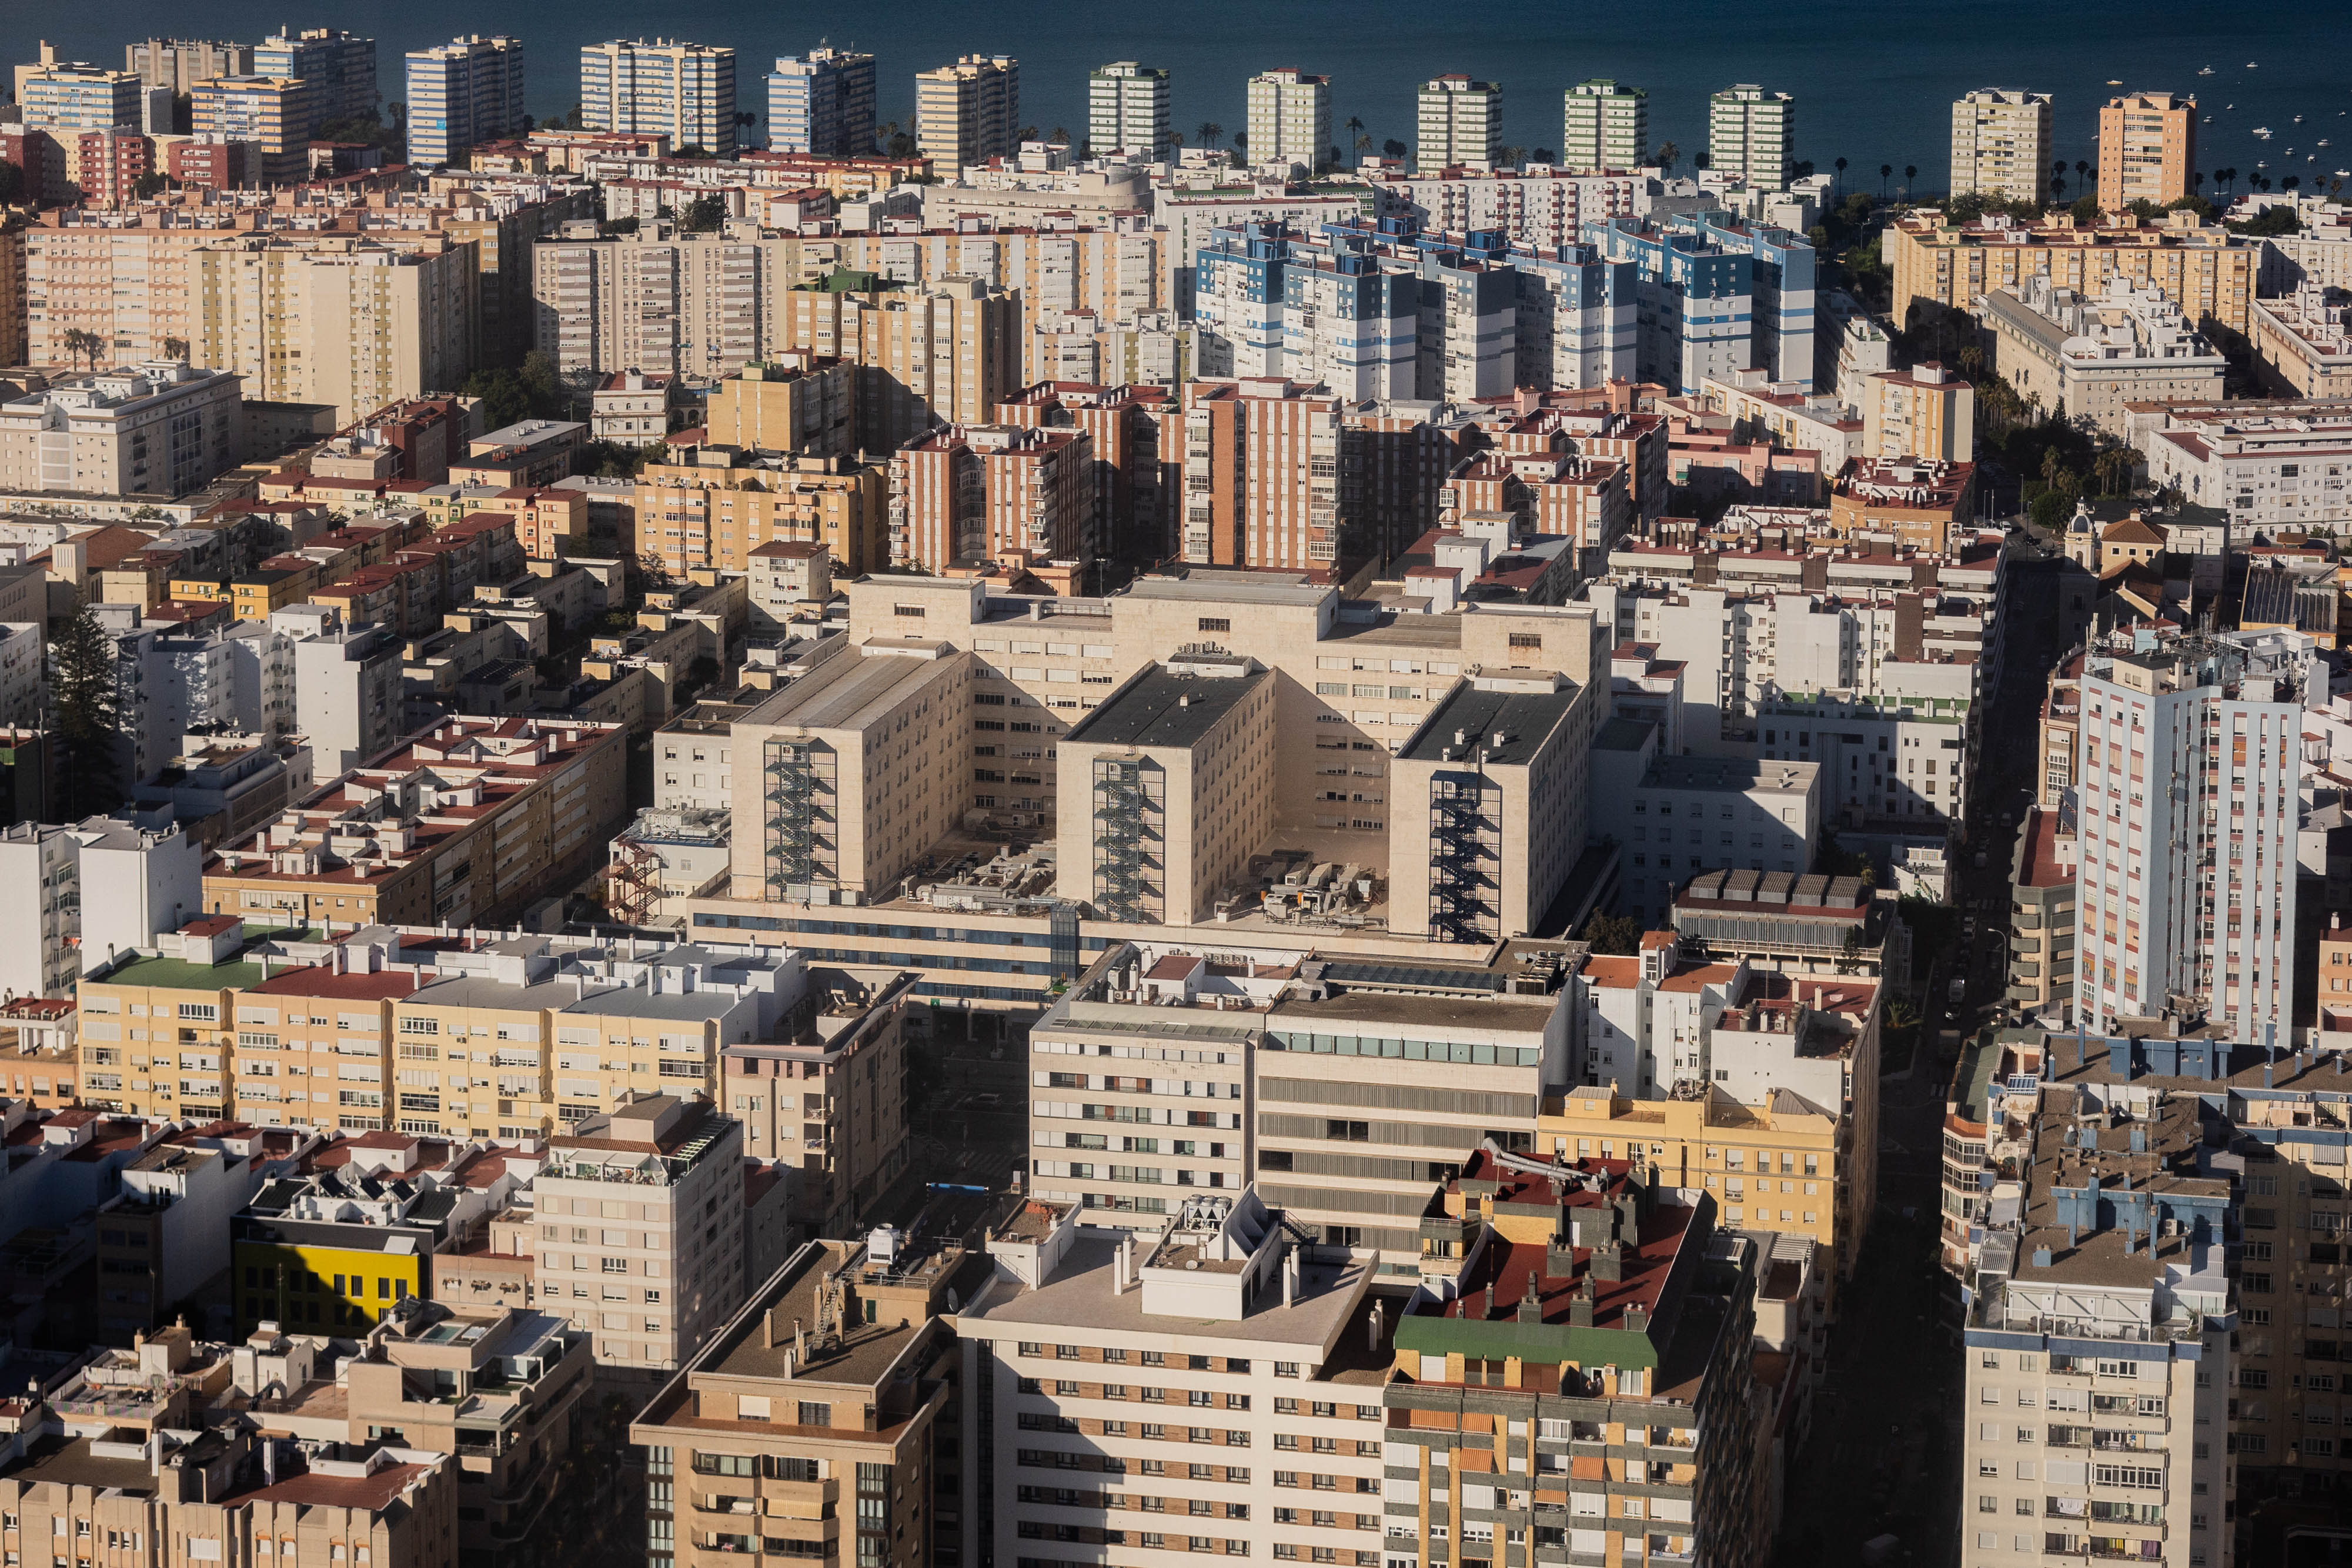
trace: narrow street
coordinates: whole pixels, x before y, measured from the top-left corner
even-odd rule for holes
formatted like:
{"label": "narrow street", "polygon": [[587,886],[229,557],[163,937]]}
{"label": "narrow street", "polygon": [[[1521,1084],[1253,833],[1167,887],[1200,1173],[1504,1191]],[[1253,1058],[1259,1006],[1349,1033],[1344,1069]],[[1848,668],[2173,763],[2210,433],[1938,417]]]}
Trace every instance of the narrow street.
{"label": "narrow street", "polygon": [[[1958,1560],[1962,1362],[1940,1285],[1937,1244],[1943,1110],[1959,1042],[2005,1019],[2010,875],[2013,848],[2039,765],[2038,721],[2047,674],[2060,655],[2059,576],[2064,564],[2027,545],[2011,560],[2002,683],[1985,706],[1966,839],[1954,854],[1949,907],[1915,936],[1918,1048],[1907,1061],[1896,1051],[1882,1078],[1878,1205],[1853,1277],[1844,1287],[1805,1448],[1789,1465],[1790,1492],[1775,1559],[1784,1568],[1861,1563],[1865,1542],[1893,1533],[1902,1548],[1889,1562],[1945,1568]],[[1956,1009],[1945,1005],[1955,975],[1968,977],[1966,998]],[[1974,941],[1961,942],[1961,920],[1975,917]]]}

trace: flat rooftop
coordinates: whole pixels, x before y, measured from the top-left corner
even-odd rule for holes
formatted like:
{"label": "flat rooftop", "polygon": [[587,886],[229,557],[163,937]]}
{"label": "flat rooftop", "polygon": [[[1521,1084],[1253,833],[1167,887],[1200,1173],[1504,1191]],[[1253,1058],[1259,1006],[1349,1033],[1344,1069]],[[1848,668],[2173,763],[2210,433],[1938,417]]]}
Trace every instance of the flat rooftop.
{"label": "flat rooftop", "polygon": [[[1579,688],[1568,684],[1549,692],[1497,690],[1466,683],[1457,685],[1444,703],[1431,714],[1398,757],[1422,762],[1473,761],[1476,751],[1484,751],[1486,763],[1500,766],[1527,766],[1532,762],[1542,745],[1569,713],[1579,695]],[[1455,750],[1455,758],[1444,755]]]}
{"label": "flat rooftop", "polygon": [[1174,673],[1163,667],[1150,670],[1109,697],[1069,731],[1064,742],[1129,747],[1189,747],[1199,743],[1253,692],[1274,676],[1263,669],[1237,677]]}
{"label": "flat rooftop", "polygon": [[[745,724],[856,730],[906,697],[916,685],[938,677],[950,663],[948,659],[867,652],[862,647],[854,655],[830,658],[741,716]],[[945,649],[945,644],[910,643],[905,646]],[[878,641],[887,646],[898,645],[886,640],[869,640],[869,649]]]}
{"label": "flat rooftop", "polygon": [[1314,1345],[1320,1351],[1333,1346],[1350,1321],[1368,1261],[1352,1259],[1343,1264],[1301,1261],[1300,1280],[1293,1305],[1285,1308],[1275,1291],[1261,1294],[1254,1310],[1237,1321],[1146,1312],[1147,1288],[1115,1291],[1113,1277],[1119,1231],[1079,1232],[1047,1282],[961,1314],[961,1322],[1029,1325],[1084,1325],[1090,1333],[1166,1333],[1200,1341],[1251,1341],[1287,1345]]}

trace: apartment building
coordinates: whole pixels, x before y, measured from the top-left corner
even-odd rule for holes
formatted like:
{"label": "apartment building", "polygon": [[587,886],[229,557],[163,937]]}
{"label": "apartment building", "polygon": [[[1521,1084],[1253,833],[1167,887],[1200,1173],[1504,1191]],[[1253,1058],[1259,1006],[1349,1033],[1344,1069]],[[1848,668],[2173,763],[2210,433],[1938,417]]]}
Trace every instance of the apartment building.
{"label": "apartment building", "polygon": [[1329,78],[1285,66],[1250,77],[1245,87],[1247,153],[1253,166],[1293,166],[1316,173],[1329,168],[1332,153]]}
{"label": "apartment building", "polygon": [[2261,377],[2269,391],[2281,397],[2352,398],[2352,308],[2343,303],[2343,293],[2306,283],[2284,298],[2259,299],[2252,307],[2252,341]]}
{"label": "apartment building", "polygon": [[1984,89],[1972,91],[1953,102],[1952,113],[1950,194],[1976,194],[2011,202],[2040,203],[2052,144],[2052,98],[2049,94],[2013,89]]}
{"label": "apartment building", "polygon": [[410,52],[406,55],[407,157],[411,165],[425,168],[460,163],[475,145],[516,134],[525,115],[523,45],[520,37],[467,36],[446,44]]}
{"label": "apartment building", "polygon": [[854,157],[870,154],[875,145],[876,62],[873,56],[820,46],[803,57],[779,57],[766,81],[769,149],[826,157]]}
{"label": "apartment building", "polygon": [[2097,198],[2103,212],[2118,214],[2136,202],[2146,201],[2161,207],[2193,193],[2197,158],[2198,104],[2194,96],[2163,92],[2136,92],[2117,96],[2100,108],[2098,126]]}
{"label": "apartment building", "polygon": [[847,453],[854,437],[854,367],[836,360],[821,361],[804,354],[786,354],[774,361],[748,362],[719,382],[708,392],[701,427],[709,444],[761,451],[825,455]]}
{"label": "apartment building", "polygon": [[628,503],[621,540],[624,549],[658,556],[676,578],[702,568],[747,571],[761,551],[776,544],[823,546],[845,576],[878,570],[891,560],[888,470],[882,462],[712,445],[680,454],[689,461],[649,464],[640,470]]}
{"label": "apartment building", "polygon": [[[1641,1158],[1675,1186],[1708,1191],[1731,1226],[1809,1237],[1820,1249],[1832,1280],[1849,1277],[1860,1249],[1862,1236],[1840,1229],[1842,1219],[1866,1224],[1869,1217],[1827,1200],[1843,1179],[1843,1159],[1855,1133],[1840,1108],[1817,1104],[1793,1090],[1775,1089],[1750,1103],[1711,1083],[1674,1098],[1633,1097],[1605,1082],[1548,1094],[1537,1126],[1536,1153],[1558,1162]],[[1786,1193],[1790,1212],[1780,1216],[1778,1201]]]}
{"label": "apartment building", "polygon": [[573,1328],[590,1334],[598,1365],[634,1373],[652,1384],[690,1360],[739,1314],[750,1292],[744,1240],[742,1126],[704,1099],[661,1094],[632,1101],[580,1121],[548,1142],[549,1164],[534,1180],[535,1260],[542,1311],[569,1313]]}
{"label": "apartment building", "polygon": [[2173,1562],[2229,1562],[2231,1450],[2245,1451],[2244,1438],[2229,1434],[2242,1334],[2221,1251],[2234,1205],[2229,1176],[2203,1172],[2196,1097],[2152,1101],[2122,1088],[2060,1082],[2050,1084],[2012,1158],[2018,1174],[2005,1184],[2017,1218],[1991,1225],[1968,1271],[1962,1527],[1966,1560],[1994,1565],[2048,1563],[2085,1552]]}
{"label": "apartment building", "polygon": [[1381,168],[1362,170],[1359,177],[1372,197],[1371,220],[1410,216],[1420,229],[1433,233],[1467,235],[1499,229],[1513,251],[1533,257],[1549,257],[1561,246],[1579,243],[1584,224],[1635,214],[1644,193],[1641,176],[1620,165],[1609,170],[1582,168],[1561,164],[1486,171]]}
{"label": "apartment building", "polygon": [[[1457,1541],[1463,1552],[1518,1544],[1537,1561],[1547,1552],[1743,1562],[1757,1532],[1760,1439],[1748,1419],[1759,1259],[1747,1238],[1719,1229],[1717,1201],[1704,1190],[1670,1186],[1658,1168],[1635,1160],[1538,1161],[1507,1155],[1487,1145],[1433,1192],[1422,1222],[1423,1283],[1398,1313],[1393,1366],[1382,1393],[1391,1439],[1385,1460],[1392,1505],[1385,1527],[1428,1559]],[[1630,1450],[1596,1467],[1572,1453],[1577,1441]],[[1502,1422],[1491,1450],[1464,1442],[1476,1420]]]}
{"label": "apartment building", "polygon": [[125,371],[59,378],[39,392],[23,392],[0,402],[0,487],[16,494],[62,491],[86,495],[179,497],[198,489],[243,459],[245,442],[239,376],[227,371],[202,370],[176,361],[148,361]]}
{"label": "apartment building", "polygon": [[791,1171],[788,1213],[809,1234],[847,1233],[907,1166],[913,1154],[904,1092],[908,1018],[914,977],[900,970],[824,967],[810,970],[808,988],[818,1003],[793,1038],[729,1042],[719,1049],[719,1102],[744,1127],[748,1157],[776,1162]]}
{"label": "apartment building", "polygon": [[1633,170],[1649,162],[1647,90],[1622,85],[1611,78],[1591,78],[1566,90],[1559,161],[1561,167],[1573,171]]}
{"label": "apartment building", "polygon": [[980,1513],[982,1548],[1002,1563],[1040,1549],[1029,1542],[1081,1541],[1105,1560],[1149,1565],[1192,1554],[1380,1562],[1385,1309],[1370,1296],[1369,1262],[1297,1238],[1284,1215],[1247,1189],[1228,1199],[1195,1201],[1157,1235],[1089,1232],[1066,1207],[1032,1200],[989,1236],[992,1275],[955,1321],[964,1359],[963,1443],[996,1457],[996,1500]]}
{"label": "apartment building", "polygon": [[1306,386],[1318,386],[1349,402],[1413,397],[1419,386],[1416,343],[1420,289],[1413,278],[1382,264],[1371,234],[1328,226],[1314,240],[1295,235],[1281,225],[1255,225],[1214,233],[1193,267],[1200,375],[1211,377],[1284,377]]}
{"label": "apartment building", "polygon": [[1549,255],[1513,255],[1518,287],[1514,371],[1526,383],[1557,389],[1591,389],[1635,379],[1639,357],[1638,270],[1634,262],[1604,260],[1597,248],[1579,245],[1559,246]]}
{"label": "apartment building", "polygon": [[2053,286],[2042,273],[1986,294],[1975,302],[1976,314],[1992,340],[1994,369],[2022,396],[2074,418],[2089,418],[2104,432],[2121,437],[2128,434],[2130,404],[2142,402],[2203,401],[2220,397],[2229,361],[2189,320],[2180,305],[2158,287],[2136,285],[2126,277],[2110,273],[2093,296]]}
{"label": "apartment building", "polygon": [[2075,835],[2062,831],[2058,815],[2046,806],[2035,805],[2027,810],[2011,865],[2011,908],[2008,999],[2025,1016],[2063,1019],[2071,1015],[2075,996],[2076,900]]}
{"label": "apartment building", "polygon": [[936,178],[954,179],[966,168],[1015,154],[1021,132],[1018,61],[1010,56],[967,55],[955,62],[916,75],[916,135],[919,151]]}
{"label": "apartment building", "polygon": [[302,79],[314,84],[319,95],[314,107],[320,125],[338,120],[374,117],[382,108],[378,89],[376,40],[334,28],[320,27],[276,32],[253,47],[250,71],[265,77]]}
{"label": "apartment building", "polygon": [[[2081,675],[2079,857],[2076,899],[2082,1019],[2103,1030],[2123,1019],[2163,1017],[2186,997],[2243,1040],[2292,1027],[2287,1001],[2294,984],[2293,836],[2297,831],[2300,715],[2310,646],[2294,632],[2242,632],[2186,638],[2137,653],[2093,650]],[[2228,840],[2222,841],[2222,801],[2228,801]]]}
{"label": "apartment building", "polygon": [[672,149],[698,148],[719,159],[733,158],[737,146],[737,102],[735,50],[679,40],[639,38],[583,46],[580,57],[581,126],[593,131],[666,135]]}
{"label": "apartment building", "polygon": [[1461,168],[1479,172],[1491,171],[1500,162],[1502,90],[1499,85],[1456,73],[1432,78],[1418,89],[1416,164],[1425,172]]}
{"label": "apartment building", "polygon": [[1341,400],[1281,379],[1220,381],[1198,379],[1184,387],[1182,426],[1185,509],[1180,523],[1181,559],[1203,565],[1329,571],[1354,556],[1339,480]]}
{"label": "apartment building", "polygon": [[1587,240],[1605,261],[1632,263],[1635,268],[1637,313],[1636,376],[1681,392],[1695,390],[1709,378],[1725,379],[1757,366],[1755,263],[1751,256],[1703,244],[1694,235],[1672,234],[1636,219],[1613,219],[1586,225]]}
{"label": "apartment building", "polygon": [[1708,143],[1711,168],[1717,175],[1738,182],[1756,192],[1786,190],[1794,162],[1796,102],[1790,94],[1767,91],[1753,84],[1738,84],[1712,95],[1709,100]]}
{"label": "apartment building", "polygon": [[1112,62],[1088,73],[1087,144],[1094,157],[1108,158],[1127,155],[1150,160],[1158,158],[1170,142],[1170,73],[1165,69],[1130,60]]}
{"label": "apartment building", "polygon": [[144,130],[142,81],[135,72],[110,70],[91,64],[58,62],[44,45],[45,57],[39,67],[19,67],[15,99],[23,123],[50,131],[129,128]]}
{"label": "apartment building", "polygon": [[[885,1229],[865,1242],[809,1241],[772,1279],[755,1282],[738,1311],[677,1369],[631,1424],[629,1437],[647,1453],[648,1533],[656,1553],[694,1568],[721,1568],[745,1552],[799,1557],[850,1556],[872,1568],[959,1564],[968,1495],[988,1464],[949,1437],[962,1356],[948,1317],[976,1282],[978,1258],[936,1236],[910,1239]],[[991,1511],[996,1500],[982,1479],[975,1506]]]}
{"label": "apartment building", "polygon": [[545,891],[551,878],[597,857],[624,815],[620,727],[520,718],[454,718],[416,736],[397,750],[368,760],[252,838],[223,846],[207,866],[204,897],[214,915],[271,911],[301,923],[436,925],[486,921]]}
{"label": "apartment building", "polygon": [[1933,359],[1905,371],[1884,371],[1867,380],[1862,409],[1862,455],[1884,459],[1916,458],[1933,463],[1975,463],[1977,390]]}
{"label": "apartment building", "polygon": [[91,968],[177,927],[198,912],[200,852],[192,838],[176,829],[145,830],[114,819],[93,817],[72,825],[52,826],[27,820],[0,831],[0,884],[7,890],[0,944],[5,988],[22,997],[68,996],[86,960]]}
{"label": "apartment building", "polygon": [[314,128],[320,120],[319,103],[326,89],[308,79],[256,76],[217,78],[198,83],[192,91],[192,128],[194,132],[247,143],[248,177],[260,183],[297,183],[310,175],[309,145]]}
{"label": "apartment building", "polygon": [[1908,217],[1887,225],[1883,247],[1894,277],[1892,315],[1903,320],[1919,305],[1963,312],[1997,288],[2021,289],[2036,274],[2046,274],[2051,289],[2072,289],[2079,299],[2104,294],[2109,276],[2121,276],[2138,288],[2158,287],[2201,332],[2216,338],[2249,333],[2259,248],[2215,225],[2200,225],[2192,213],[2178,212],[2156,225],[2127,218],[2084,228],[2063,214],[2025,225],[1998,213],[1967,225],[1946,225],[1932,218]]}
{"label": "apartment building", "polygon": [[2352,423],[2343,404],[2326,400],[2220,400],[2176,402],[2131,412],[2131,441],[2146,460],[2149,483],[2179,490],[2191,505],[2225,512],[2233,533],[2279,529],[2337,533],[2352,523],[2352,496],[2346,484],[2352,472]]}
{"label": "apartment building", "polygon": [[253,74],[254,46],[224,41],[152,37],[125,46],[125,70],[139,76],[143,86],[170,88],[176,95],[190,92],[197,82],[218,77]]}
{"label": "apartment building", "polygon": [[1086,431],[1028,425],[958,423],[940,428],[898,448],[890,458],[890,541],[893,565],[939,571],[954,565],[997,560],[1016,550],[1039,560],[1076,561],[1097,559],[1103,542],[1101,524],[1095,513],[1095,462],[1091,438]]}
{"label": "apartment building", "polygon": [[386,1444],[356,1458],[309,1457],[278,1467],[275,1443],[251,1426],[223,1433],[105,1426],[93,1435],[87,1416],[106,1410],[103,1398],[88,1412],[57,1408],[37,1396],[7,1416],[12,1441],[0,1471],[0,1505],[28,1539],[142,1540],[167,1568],[216,1561],[226,1542],[268,1538],[323,1557],[335,1548],[423,1568],[457,1568],[458,1485],[451,1458]]}
{"label": "apartment building", "polygon": [[191,324],[191,361],[236,375],[246,398],[329,404],[342,422],[462,381],[473,363],[478,280],[473,246],[443,237],[394,248],[362,237],[250,236],[217,240],[190,255],[186,284],[205,308]]}

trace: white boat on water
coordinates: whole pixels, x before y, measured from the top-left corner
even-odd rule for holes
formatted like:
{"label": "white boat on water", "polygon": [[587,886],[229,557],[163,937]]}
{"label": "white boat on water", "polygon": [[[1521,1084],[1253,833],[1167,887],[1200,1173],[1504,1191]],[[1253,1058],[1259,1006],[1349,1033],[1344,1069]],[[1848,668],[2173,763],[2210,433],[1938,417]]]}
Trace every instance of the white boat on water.
{"label": "white boat on water", "polygon": [[2256,127],[2252,131],[2252,134],[2258,138],[2267,140],[2271,138],[2273,134],[2272,131],[2266,127]]}
{"label": "white boat on water", "polygon": [[2209,65],[2202,68],[2197,74],[2200,76],[2210,76],[2215,74],[2213,68]]}

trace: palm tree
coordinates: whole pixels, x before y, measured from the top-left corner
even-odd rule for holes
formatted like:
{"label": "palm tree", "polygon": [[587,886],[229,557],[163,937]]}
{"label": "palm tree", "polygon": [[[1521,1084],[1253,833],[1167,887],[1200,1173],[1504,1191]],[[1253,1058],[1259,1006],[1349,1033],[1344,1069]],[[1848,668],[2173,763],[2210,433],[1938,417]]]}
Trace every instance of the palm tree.
{"label": "palm tree", "polygon": [[2051,179],[2049,187],[2053,204],[2062,201],[2066,183],[2063,175],[2053,174]]}
{"label": "palm tree", "polygon": [[1214,147],[1223,139],[1223,127],[1213,121],[1204,121],[1195,129],[1199,144],[1204,147]]}
{"label": "palm tree", "polygon": [[1663,173],[1670,174],[1672,167],[1680,156],[1679,147],[1673,141],[1668,140],[1656,150],[1656,159]]}
{"label": "palm tree", "polygon": [[1882,202],[1885,200],[1886,183],[1894,172],[1894,167],[1890,164],[1882,164],[1881,168],[1882,181]]}
{"label": "palm tree", "polygon": [[1071,140],[1069,133],[1065,127],[1057,125],[1049,132],[1049,140],[1055,143],[1067,145]]}
{"label": "palm tree", "polygon": [[1918,172],[1916,166],[1906,166],[1904,171],[1906,184],[1906,198],[1907,203],[1910,195],[1910,185]]}
{"label": "palm tree", "polygon": [[2089,178],[2094,165],[2086,160],[2078,160],[2074,164],[2074,170],[2085,191],[2095,189]]}
{"label": "palm tree", "polygon": [[1376,144],[1367,132],[1359,131],[1354,138],[1354,146],[1360,156],[1370,153]]}
{"label": "palm tree", "polygon": [[185,362],[190,359],[190,345],[187,340],[175,337],[164,337],[162,345],[163,358],[173,359]]}
{"label": "palm tree", "polygon": [[62,344],[70,359],[87,359],[93,372],[98,367],[98,361],[104,352],[107,345],[102,338],[94,332],[77,328],[68,329],[63,334]]}
{"label": "palm tree", "polygon": [[1355,145],[1360,148],[1370,146],[1370,140],[1366,134],[1366,128],[1360,117],[1352,115],[1344,124],[1344,129],[1350,133]]}
{"label": "palm tree", "polygon": [[1834,160],[1833,166],[1836,172],[1836,178],[1838,199],[1842,202],[1843,189],[1843,174],[1849,165],[1847,158],[1840,157]]}

